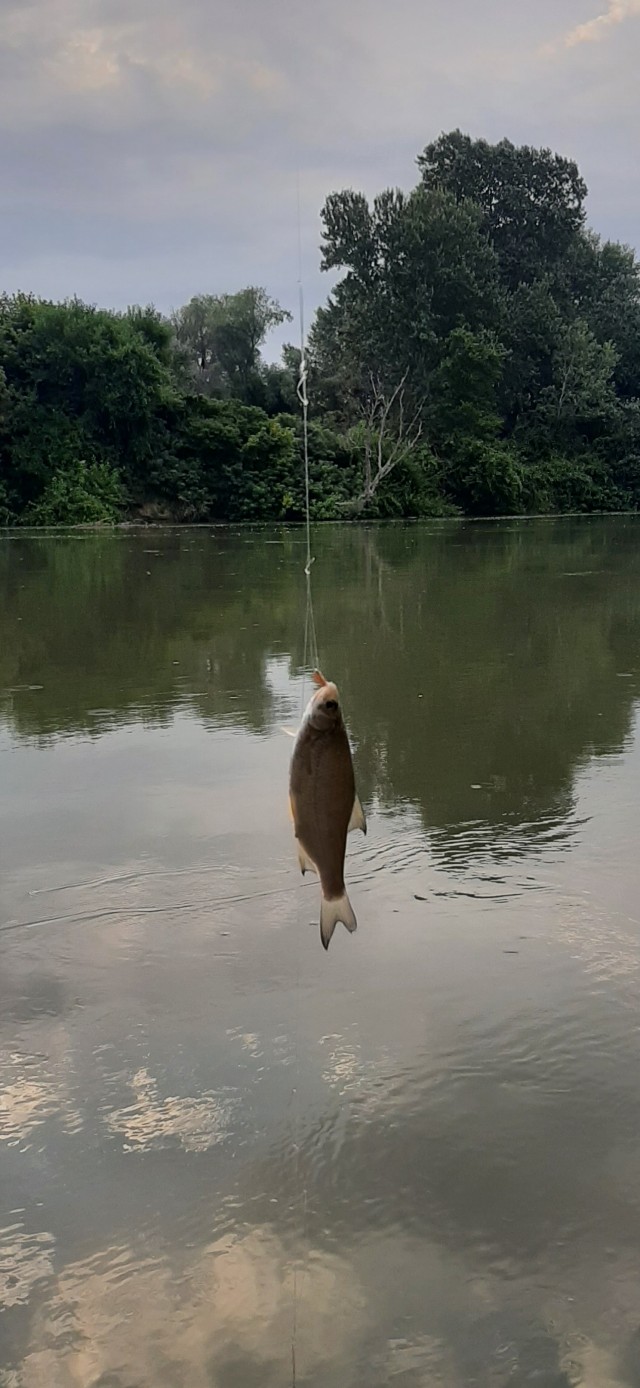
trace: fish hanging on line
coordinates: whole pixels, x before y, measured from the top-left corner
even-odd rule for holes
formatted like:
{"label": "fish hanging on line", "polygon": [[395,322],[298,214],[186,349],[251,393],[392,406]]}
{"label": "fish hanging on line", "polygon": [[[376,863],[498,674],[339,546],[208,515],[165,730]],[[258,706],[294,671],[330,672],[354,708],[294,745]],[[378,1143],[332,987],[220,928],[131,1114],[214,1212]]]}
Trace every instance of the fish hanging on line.
{"label": "fish hanging on line", "polygon": [[320,926],[322,944],[327,950],[337,922],[342,922],[350,933],[356,930],[357,922],[345,888],[344,873],[347,833],[357,827],[366,834],[365,816],[356,792],[351,750],[341,711],[337,688],[316,671],[312,679],[318,687],[308,703],[293,749],[290,771],[290,805],[302,874],[311,869],[319,875],[322,891]]}

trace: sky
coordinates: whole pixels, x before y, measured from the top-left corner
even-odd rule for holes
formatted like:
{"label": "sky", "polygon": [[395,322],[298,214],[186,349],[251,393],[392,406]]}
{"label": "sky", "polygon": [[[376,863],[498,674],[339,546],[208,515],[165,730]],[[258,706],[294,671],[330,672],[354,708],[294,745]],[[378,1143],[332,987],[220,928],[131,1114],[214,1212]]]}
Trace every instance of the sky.
{"label": "sky", "polygon": [[[249,283],[262,285],[286,307],[296,312],[300,240],[307,315],[325,298],[331,284],[319,271],[320,210],[327,192],[351,186],[372,195],[388,185],[410,188],[417,180],[415,157],[438,133],[458,127],[476,137],[545,146],[577,159],[590,190],[588,219],[603,235],[639,244],[640,189],[637,132],[640,113],[640,0],[312,0],[117,0],[0,0],[0,290],[29,290],[54,299],[74,295],[114,308],[149,301],[168,312],[199,292],[233,292]],[[298,329],[289,326],[273,338],[267,354],[273,356]]]}

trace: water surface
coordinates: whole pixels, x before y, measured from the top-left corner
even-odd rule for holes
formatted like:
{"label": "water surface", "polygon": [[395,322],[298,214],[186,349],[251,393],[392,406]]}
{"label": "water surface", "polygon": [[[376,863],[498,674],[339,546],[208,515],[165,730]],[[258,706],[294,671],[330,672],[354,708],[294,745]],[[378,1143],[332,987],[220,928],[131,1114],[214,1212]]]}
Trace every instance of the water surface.
{"label": "water surface", "polygon": [[299,531],[173,531],[4,536],[0,550],[0,1388],[279,1388],[293,1380],[310,1388],[496,1388],[640,1385],[640,855],[638,838],[640,646],[640,520],[600,519],[319,531],[315,538],[315,610],[323,670],[341,686],[370,833],[350,837],[348,880],[360,927],[352,938],[339,928],[327,956],[319,944],[317,883],[299,877],[285,802],[289,738],[310,687],[304,676],[304,535]]}

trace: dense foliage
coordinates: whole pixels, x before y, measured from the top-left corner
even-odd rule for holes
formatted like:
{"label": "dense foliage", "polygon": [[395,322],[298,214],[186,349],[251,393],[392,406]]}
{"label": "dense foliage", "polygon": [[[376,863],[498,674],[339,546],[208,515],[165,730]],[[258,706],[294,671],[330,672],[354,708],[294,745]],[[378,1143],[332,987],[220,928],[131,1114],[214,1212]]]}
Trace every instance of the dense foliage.
{"label": "dense foliage", "polygon": [[[323,209],[323,266],[340,277],[312,326],[309,347],[311,494],[315,518],[364,514],[387,517],[637,508],[640,503],[640,271],[632,249],[599,239],[585,224],[585,185],[575,164],[548,151],[475,141],[455,131],[428,146],[418,160],[421,181],[411,193],[387,189],[372,201],[353,191],[330,194]],[[57,305],[24,295],[0,298],[0,523],[55,524],[111,522],[126,516],[223,521],[299,519],[303,509],[302,438],[296,388],[300,353],[287,346],[279,366],[265,364],[260,352],[269,331],[290,316],[259,287],[235,294],[198,296],[167,321],[151,307],[115,314],[72,301]]]}

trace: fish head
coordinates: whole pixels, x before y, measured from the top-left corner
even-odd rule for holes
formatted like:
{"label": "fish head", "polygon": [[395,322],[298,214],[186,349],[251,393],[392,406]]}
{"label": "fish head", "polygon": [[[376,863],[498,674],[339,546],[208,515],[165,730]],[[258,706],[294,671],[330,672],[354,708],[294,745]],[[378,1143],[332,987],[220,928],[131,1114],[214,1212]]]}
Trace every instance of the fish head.
{"label": "fish head", "polygon": [[308,721],[316,731],[328,731],[339,724],[342,716],[338,691],[336,685],[330,682],[325,682],[311,698],[308,708]]}

